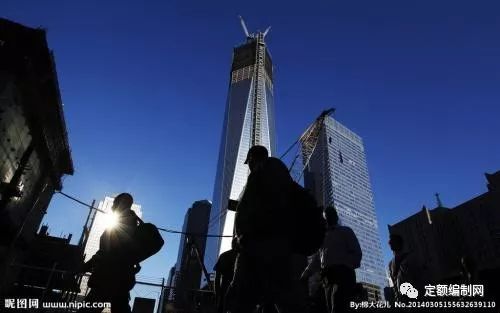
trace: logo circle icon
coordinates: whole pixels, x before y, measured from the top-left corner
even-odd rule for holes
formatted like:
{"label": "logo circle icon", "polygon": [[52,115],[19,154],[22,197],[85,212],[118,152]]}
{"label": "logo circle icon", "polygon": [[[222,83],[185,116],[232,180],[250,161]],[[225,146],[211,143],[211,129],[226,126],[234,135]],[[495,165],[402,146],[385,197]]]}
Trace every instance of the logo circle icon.
{"label": "logo circle icon", "polygon": [[406,282],[402,284],[401,284],[399,288],[401,294],[406,295],[407,295],[407,293],[410,289],[414,289],[411,283]]}
{"label": "logo circle icon", "polygon": [[416,299],[418,296],[418,291],[417,289],[412,287],[408,290],[407,291],[406,295],[410,298],[412,299]]}

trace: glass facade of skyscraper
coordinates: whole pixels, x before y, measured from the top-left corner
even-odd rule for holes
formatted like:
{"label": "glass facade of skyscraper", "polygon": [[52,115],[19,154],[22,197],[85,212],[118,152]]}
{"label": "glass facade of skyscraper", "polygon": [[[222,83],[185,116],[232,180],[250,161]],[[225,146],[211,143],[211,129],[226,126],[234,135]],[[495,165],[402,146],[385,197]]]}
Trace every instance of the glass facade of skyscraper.
{"label": "glass facade of skyscraper", "polygon": [[357,281],[379,286],[383,290],[386,284],[381,245],[377,220],[363,142],[360,137],[332,118],[327,116],[322,127],[316,148],[312,156],[304,178],[305,186],[313,191],[318,202],[323,206],[334,205],[338,212],[340,223],[353,229],[361,245],[363,256],[360,268],[356,270]]}
{"label": "glass facade of skyscraper", "polygon": [[[233,236],[235,211],[227,210],[229,199],[237,200],[242,192],[249,174],[248,166],[244,164],[248,150],[254,145],[262,145],[268,148],[271,155],[275,155],[275,138],[273,86],[273,67],[271,58],[264,41],[264,34],[258,33],[249,36],[244,44],[234,48],[229,87],[219,154],[213,198],[213,202],[208,233]],[[231,237],[224,238],[208,238],[205,256],[205,263],[208,271],[211,272],[220,253],[229,250],[231,246]]]}

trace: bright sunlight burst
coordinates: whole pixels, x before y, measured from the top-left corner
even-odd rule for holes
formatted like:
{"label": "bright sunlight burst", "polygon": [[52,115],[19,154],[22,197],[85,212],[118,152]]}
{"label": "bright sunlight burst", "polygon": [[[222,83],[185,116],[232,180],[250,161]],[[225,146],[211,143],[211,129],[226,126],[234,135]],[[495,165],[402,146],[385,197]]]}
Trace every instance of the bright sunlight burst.
{"label": "bright sunlight burst", "polygon": [[111,229],[115,228],[118,223],[118,215],[114,212],[110,212],[112,213],[105,214],[104,219],[105,228],[107,229]]}

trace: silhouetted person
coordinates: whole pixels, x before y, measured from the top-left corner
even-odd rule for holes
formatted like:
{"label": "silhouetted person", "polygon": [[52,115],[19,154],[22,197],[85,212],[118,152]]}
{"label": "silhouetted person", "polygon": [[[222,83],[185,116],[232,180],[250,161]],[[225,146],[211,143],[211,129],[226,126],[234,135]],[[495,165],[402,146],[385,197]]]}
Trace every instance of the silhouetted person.
{"label": "silhouetted person", "polygon": [[214,285],[216,302],[216,313],[224,313],[224,302],[227,291],[230,284],[233,278],[234,274],[235,263],[237,255],[236,246],[236,238],[234,238],[232,242],[232,249],[225,252],[220,255],[214,267],[215,273],[216,272]]}
{"label": "silhouetted person", "polygon": [[[117,216],[117,222],[115,226],[104,231],[100,238],[99,250],[96,253],[89,261],[85,263],[82,269],[83,273],[89,271],[93,274],[89,277],[88,285],[91,289],[89,294],[85,297],[85,302],[110,302],[112,313],[127,313],[131,312],[129,304],[129,292],[135,285],[135,275],[140,269],[139,265],[134,263],[134,256],[131,252],[133,248],[132,237],[138,226],[138,219],[135,213],[130,209],[133,203],[133,199],[131,195],[127,193],[122,193],[116,197],[113,203],[112,210]],[[101,312],[103,309],[82,309],[78,312]]]}
{"label": "silhouetted person", "polygon": [[472,284],[476,284],[477,282],[478,275],[476,266],[474,261],[470,257],[466,256],[462,256],[460,260],[460,269],[461,283],[467,285]]}
{"label": "silhouetted person", "polygon": [[409,299],[408,297],[400,293],[400,286],[404,283],[409,283],[418,290],[419,296],[424,294],[423,285],[420,278],[423,274],[422,269],[410,251],[405,251],[403,238],[397,234],[391,234],[389,242],[390,247],[395,257],[389,262],[389,274],[393,284],[394,301],[404,301]]}
{"label": "silhouetted person", "polygon": [[352,229],[346,226],[342,226],[337,223],[339,219],[336,210],[332,207],[327,207],[324,211],[328,226],[324,241],[319,254],[315,256],[302,275],[303,279],[310,276],[318,267],[319,262],[321,265],[321,269],[324,282],[326,304],[328,312],[344,312],[348,311],[350,302],[354,298],[356,291],[356,282],[355,269],[359,267],[362,257],[362,252],[357,238]]}
{"label": "silhouetted person", "polygon": [[354,298],[354,302],[359,302],[368,301],[368,291],[364,288],[362,283],[356,283],[355,294]]}
{"label": "silhouetted person", "polygon": [[325,296],[325,291],[324,289],[320,263],[320,251],[318,251],[310,258],[315,262],[311,262],[308,266],[308,270],[306,274],[303,273],[300,278],[302,282],[306,282],[308,286],[308,313],[327,313],[326,301]]}
{"label": "silhouetted person", "polygon": [[297,312],[303,312],[303,300],[300,296],[300,287],[297,279],[293,280],[292,273],[293,269],[292,248],[290,237],[292,224],[288,220],[287,210],[290,206],[290,193],[293,181],[286,166],[278,159],[269,156],[266,148],[262,146],[254,146],[249,150],[246,161],[251,171],[238,205],[235,220],[235,229],[239,247],[234,277],[226,297],[228,309],[231,313],[241,313],[254,312],[257,305],[262,305],[266,308],[278,306],[280,313]]}

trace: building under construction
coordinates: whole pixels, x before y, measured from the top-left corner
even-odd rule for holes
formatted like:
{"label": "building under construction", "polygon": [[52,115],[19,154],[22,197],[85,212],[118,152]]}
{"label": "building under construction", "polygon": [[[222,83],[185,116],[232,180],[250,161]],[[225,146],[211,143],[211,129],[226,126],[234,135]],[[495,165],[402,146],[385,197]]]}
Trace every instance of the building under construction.
{"label": "building under construction", "polygon": [[[235,211],[229,208],[229,201],[238,199],[243,189],[249,174],[249,167],[243,163],[251,146],[258,145],[266,146],[271,156],[276,156],[274,112],[274,100],[273,63],[265,39],[269,32],[269,26],[264,32],[258,31],[254,33],[249,32],[242,18],[241,22],[245,36],[245,42],[234,48],[231,69],[229,77],[229,85],[225,112],[213,195],[213,201],[208,233],[227,236],[207,238],[205,262],[208,272],[212,270],[219,255],[231,248],[231,238],[234,228]],[[208,283],[202,280],[201,285]]]}

